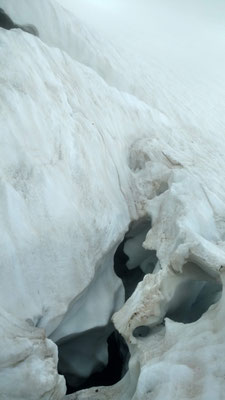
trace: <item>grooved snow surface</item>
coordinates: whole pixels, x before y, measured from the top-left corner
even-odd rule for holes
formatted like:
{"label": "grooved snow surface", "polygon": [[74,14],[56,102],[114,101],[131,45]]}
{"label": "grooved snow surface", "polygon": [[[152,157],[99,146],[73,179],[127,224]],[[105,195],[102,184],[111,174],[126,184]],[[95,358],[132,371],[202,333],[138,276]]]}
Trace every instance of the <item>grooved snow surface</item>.
{"label": "grooved snow surface", "polygon": [[[225,193],[223,185],[225,168],[224,153],[224,88],[217,79],[210,81],[204,73],[199,80],[194,76],[187,90],[188,80],[184,81],[181,73],[166,70],[153,62],[147,66],[127,58],[93,34],[54,1],[0,0],[0,5],[16,23],[33,23],[39,31],[39,39],[18,29],[7,31],[0,27],[0,205],[1,238],[0,243],[0,332],[0,391],[2,400],[62,400],[65,394],[64,378],[57,373],[57,347],[50,339],[55,341],[72,334],[107,325],[114,312],[113,321],[129,345],[131,356],[128,372],[121,382],[112,387],[86,390],[67,399],[166,400],[220,400],[225,390],[224,333],[225,295],[195,322],[185,324],[167,319],[161,329],[152,335],[140,339],[133,336],[134,328],[144,325],[159,326],[170,308],[177,290],[188,279],[220,283],[224,281],[225,255]],[[156,251],[159,262],[154,274],[148,274],[125,304],[122,282],[113,272],[113,255],[128,228],[130,222],[145,216],[151,216],[152,226],[142,246]]]}

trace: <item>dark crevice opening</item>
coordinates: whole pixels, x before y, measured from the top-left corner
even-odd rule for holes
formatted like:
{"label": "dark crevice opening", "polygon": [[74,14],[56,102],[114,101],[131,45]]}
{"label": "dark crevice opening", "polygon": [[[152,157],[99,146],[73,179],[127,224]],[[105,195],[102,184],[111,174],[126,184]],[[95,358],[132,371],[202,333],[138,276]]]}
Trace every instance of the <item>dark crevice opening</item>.
{"label": "dark crevice opening", "polygon": [[118,247],[114,257],[114,270],[118,277],[120,277],[123,282],[125,293],[125,301],[129,298],[135,290],[139,282],[142,281],[145,275],[153,272],[158,261],[155,250],[145,250],[142,245],[148,232],[151,228],[151,220],[148,218],[144,218],[140,220],[131,223],[129,231],[125,235],[124,239]]}
{"label": "dark crevice opening", "polygon": [[165,326],[165,320],[162,321],[162,322],[156,325],[150,327],[150,326],[145,325],[136,327],[133,331],[133,336],[136,338],[143,338],[158,334],[164,330]]}
{"label": "dark crevice opening", "polygon": [[127,300],[132,294],[136,288],[137,284],[142,280],[145,274],[139,267],[134,268],[133,270],[129,270],[126,265],[127,261],[128,263],[129,258],[124,252],[124,245],[126,241],[126,239],[124,239],[122,243],[119,246],[115,254],[114,259],[114,268],[115,272],[117,275],[123,282],[124,287],[125,291],[125,300]]}
{"label": "dark crevice opening", "polygon": [[[64,375],[66,381],[67,389],[67,394],[70,394],[80,390],[87,389],[91,387],[100,386],[108,386],[112,385],[116,383],[123,378],[128,369],[128,365],[130,354],[127,346],[123,338],[118,331],[114,330],[107,339],[108,355],[108,362],[106,366],[99,364],[95,371],[86,378],[77,377],[68,373],[61,369],[61,365],[60,360],[58,369],[60,374]],[[66,343],[58,344],[59,355],[59,361],[63,354],[65,345],[73,346],[73,338],[67,341]]]}
{"label": "dark crevice opening", "polygon": [[[98,386],[107,386],[115,384],[123,378],[128,369],[128,363],[130,356],[129,350],[122,336],[117,332],[111,322],[105,327],[94,328],[79,334],[75,334],[65,338],[58,342],[59,360],[58,369],[60,374],[64,375],[67,386],[67,395],[80,390]],[[148,219],[142,219],[131,224],[129,230],[115,252],[114,259],[114,270],[117,276],[121,278],[125,289],[125,299],[131,296],[137,285],[143,278],[145,274],[153,271],[157,262],[156,251],[145,250],[142,245],[147,233],[151,227],[151,221]],[[104,354],[105,349],[108,351],[108,362]]]}
{"label": "dark crevice opening", "polygon": [[196,264],[189,262],[183,266],[183,281],[177,287],[171,300],[168,304],[167,311],[160,323],[153,326],[139,326],[133,330],[133,337],[140,338],[148,337],[153,334],[159,333],[163,328],[165,324],[165,317],[177,322],[185,324],[192,323],[200,319],[203,314],[206,313],[210,306],[217,303],[220,299],[222,295],[222,291],[223,287],[219,277],[216,278],[210,275],[203,270]]}
{"label": "dark crevice opening", "polygon": [[[80,390],[98,386],[110,386],[121,380],[127,371],[130,354],[127,346],[123,338],[114,328],[111,322],[105,327],[95,328],[63,339],[58,345],[59,353],[59,373],[63,374],[66,380],[67,388],[67,394],[73,393]],[[167,310],[158,323],[150,326],[145,325],[136,327],[133,332],[134,338],[141,339],[156,334],[164,335],[165,329],[165,318],[167,317],[177,322],[188,323],[196,321],[207,311],[210,306],[218,301],[222,292],[222,285],[218,278],[210,276],[197,265],[189,262],[183,268],[182,280],[175,291],[173,297],[167,306]],[[125,289],[125,299],[130,298],[138,283],[142,280],[146,273],[153,273],[159,269],[160,265],[154,250],[146,250],[141,246],[151,228],[151,220],[143,219],[130,225],[129,230],[115,252],[114,259],[114,270],[117,276],[121,278]],[[101,355],[107,348],[108,358]],[[74,362],[76,360],[75,368],[69,364]],[[94,360],[93,367],[88,365]]]}
{"label": "dark crevice opening", "polygon": [[174,321],[179,322],[185,323],[185,324],[194,322],[201,318],[202,315],[208,310],[210,306],[218,302],[222,294],[222,283],[215,280],[212,278],[208,280],[193,280],[193,279],[185,281],[179,285],[174,294],[174,296],[168,306],[168,310],[166,316],[167,317]]}

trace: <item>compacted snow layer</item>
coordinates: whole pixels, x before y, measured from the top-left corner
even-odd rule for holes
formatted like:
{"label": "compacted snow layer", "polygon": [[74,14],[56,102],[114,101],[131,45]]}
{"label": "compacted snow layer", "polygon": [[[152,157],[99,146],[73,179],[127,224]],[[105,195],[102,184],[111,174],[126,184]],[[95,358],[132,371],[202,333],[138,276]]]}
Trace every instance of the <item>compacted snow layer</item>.
{"label": "compacted snow layer", "polygon": [[[201,400],[222,399],[224,391],[224,295],[222,291],[225,263],[225,192],[222,184],[225,170],[224,151],[224,119],[220,114],[225,89],[215,81],[207,81],[207,73],[193,79],[190,91],[185,89],[189,82],[179,73],[167,71],[154,63],[143,66],[125,56],[92,34],[54,1],[0,0],[0,5],[18,25],[33,24],[39,32],[39,38],[17,28],[9,31],[0,28],[0,175],[1,231],[0,250],[1,258],[0,325],[1,333],[0,354],[0,391],[2,400],[61,400],[66,392],[64,378],[57,373],[57,344],[60,349],[59,367],[74,382],[79,382],[107,363],[107,338],[112,332],[111,319],[128,344],[131,356],[128,371],[121,381],[112,386],[94,388],[71,395],[68,399],[168,400],[189,399]],[[125,268],[131,272],[138,268],[145,276],[124,305],[124,285],[113,265],[114,255],[129,229],[122,251],[127,258]],[[133,221],[139,221],[137,231],[131,229]],[[140,225],[143,220],[150,221],[147,228]],[[209,108],[216,98],[218,107]]]}

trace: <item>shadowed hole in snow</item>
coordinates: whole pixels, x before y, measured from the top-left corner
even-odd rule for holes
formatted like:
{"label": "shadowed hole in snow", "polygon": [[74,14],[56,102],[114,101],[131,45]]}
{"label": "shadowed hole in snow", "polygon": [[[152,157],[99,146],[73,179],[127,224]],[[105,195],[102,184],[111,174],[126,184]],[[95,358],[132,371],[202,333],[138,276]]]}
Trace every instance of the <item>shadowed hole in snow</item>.
{"label": "shadowed hole in snow", "polygon": [[206,272],[197,265],[191,262],[187,262],[183,268],[184,280],[177,288],[172,299],[168,305],[168,310],[166,316],[167,317],[175,321],[185,323],[189,323],[197,321],[208,309],[212,305],[220,300],[222,293],[222,283],[217,279]]}
{"label": "shadowed hole in snow", "polygon": [[[59,363],[58,368],[60,373],[64,375],[67,385],[67,394],[84,389],[96,386],[106,386],[115,384],[124,376],[128,368],[128,361],[130,356],[128,348],[123,338],[114,328],[111,322],[107,326],[90,329],[79,334],[73,334],[63,338],[57,342],[59,353]],[[118,247],[115,253],[114,260],[114,270],[117,276],[121,278],[125,289],[125,295],[126,299],[131,295],[137,286],[138,282],[142,280],[145,274],[153,271],[157,262],[156,251],[145,250],[142,245],[147,233],[151,227],[151,221],[148,219],[142,219],[139,221],[132,223],[129,230],[125,236],[123,241]],[[144,336],[149,328],[143,327],[143,332],[137,331],[138,336]]]}
{"label": "shadowed hole in snow", "polygon": [[[69,338],[58,343],[59,357],[59,366],[58,364],[59,373],[63,374],[66,380],[67,388],[67,394],[84,389],[97,386],[107,386],[112,385],[119,381],[126,374],[128,367],[128,363],[130,356],[128,348],[122,336],[114,329],[107,339],[106,335],[105,328],[95,328],[79,335],[70,336]],[[85,358],[85,352],[89,351],[88,358],[92,353],[93,357],[99,357],[99,365],[92,371],[88,377],[84,376],[82,379],[82,367],[85,375],[87,374],[88,363],[88,359]],[[98,344],[105,340],[107,341],[108,353],[108,362],[106,366],[101,362],[101,355],[99,356],[98,349]],[[77,362],[79,371],[79,375],[71,374],[67,371],[68,367],[68,352],[71,357],[71,362]],[[96,346],[93,347],[93,336],[96,336]],[[92,345],[89,347],[89,340],[90,336]],[[64,359],[66,360],[66,364],[64,364]]]}
{"label": "shadowed hole in snow", "polygon": [[[202,315],[208,310],[210,306],[218,302],[222,294],[222,284],[217,276],[217,278],[210,275],[197,265],[191,262],[187,262],[183,267],[183,280],[176,289],[173,297],[168,304],[168,310],[164,317],[168,318],[174,321],[186,324],[194,322],[201,318]],[[133,336],[137,338],[144,338],[157,333],[163,330],[164,322],[162,322],[157,325],[149,327],[150,326],[139,326],[133,330]]]}
{"label": "shadowed hole in snow", "polygon": [[138,282],[142,281],[144,276],[148,273],[152,273],[158,261],[155,250],[147,250],[143,248],[142,244],[144,241],[148,232],[151,228],[151,223],[150,219],[145,218],[135,222],[131,223],[129,231],[126,234],[121,244],[119,245],[114,257],[114,268],[116,275],[122,279],[125,290],[125,300],[127,300],[132,294],[136,288]]}
{"label": "shadowed hole in snow", "polygon": [[[65,376],[68,394],[84,389],[97,386],[107,386],[115,384],[124,376],[128,369],[128,363],[130,355],[128,348],[123,338],[114,328],[111,322],[107,326],[90,329],[84,332],[65,337],[57,343],[59,351],[59,372]],[[190,323],[199,319],[205,311],[221,297],[222,285],[218,278],[211,276],[202,269],[192,262],[187,262],[183,268],[182,281],[176,289],[173,297],[167,306],[167,311],[158,324],[153,326],[139,326],[134,329],[133,336],[140,339],[157,334],[162,334],[165,328],[163,318],[167,317],[177,322]],[[155,251],[145,249],[141,246],[151,228],[151,220],[143,219],[132,224],[116,251],[114,257],[114,270],[117,276],[122,279],[125,290],[126,299],[133,293],[139,281],[141,281],[146,273],[151,273],[160,266]]]}
{"label": "shadowed hole in snow", "polygon": [[136,338],[143,338],[158,334],[163,332],[165,328],[165,321],[163,320],[162,322],[157,325],[151,326],[145,325],[136,327],[133,331],[133,336]]}
{"label": "shadowed hole in snow", "polygon": [[140,326],[136,328],[135,328],[133,332],[133,336],[137,338],[140,337],[145,337],[149,336],[149,335],[151,331],[150,327],[146,326]]}

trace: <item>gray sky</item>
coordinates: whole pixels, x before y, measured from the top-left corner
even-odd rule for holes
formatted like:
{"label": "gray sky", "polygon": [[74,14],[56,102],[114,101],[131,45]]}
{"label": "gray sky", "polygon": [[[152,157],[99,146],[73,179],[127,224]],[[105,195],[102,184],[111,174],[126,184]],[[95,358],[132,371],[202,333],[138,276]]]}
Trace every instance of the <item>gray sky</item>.
{"label": "gray sky", "polygon": [[157,54],[158,57],[168,57],[178,54],[188,54],[191,50],[192,54],[200,52],[211,53],[214,58],[215,47],[225,46],[225,0],[56,0],[71,11],[87,25],[111,40],[116,42],[121,46],[129,47],[131,51],[135,51],[143,58],[147,60],[148,54],[152,55]]}

